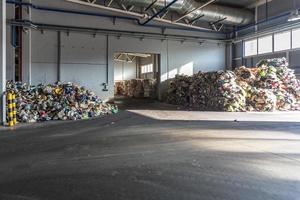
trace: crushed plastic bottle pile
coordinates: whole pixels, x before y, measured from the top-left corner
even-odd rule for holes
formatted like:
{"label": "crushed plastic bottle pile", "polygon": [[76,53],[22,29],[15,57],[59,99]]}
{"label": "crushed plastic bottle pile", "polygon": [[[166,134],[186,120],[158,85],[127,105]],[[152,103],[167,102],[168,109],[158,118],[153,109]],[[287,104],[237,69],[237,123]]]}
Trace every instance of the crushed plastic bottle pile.
{"label": "crushed plastic bottle pile", "polygon": [[263,60],[259,62],[255,68],[250,68],[242,67],[238,68],[234,71],[226,71],[210,72],[206,73],[200,72],[192,76],[177,75],[169,84],[166,101],[169,103],[197,108],[201,110],[237,112],[251,111],[264,112],[277,110],[282,111],[300,110],[300,82],[295,75],[294,70],[290,69],[286,58],[277,58],[275,59]]}
{"label": "crushed plastic bottle pile", "polygon": [[73,120],[86,119],[103,115],[117,113],[118,111],[117,106],[105,103],[97,96],[92,92],[82,87],[72,83],[61,83],[45,85],[39,84],[41,85],[34,86],[19,82],[7,82],[7,91],[16,93],[16,98],[17,118],[18,122],[31,122],[55,120]]}

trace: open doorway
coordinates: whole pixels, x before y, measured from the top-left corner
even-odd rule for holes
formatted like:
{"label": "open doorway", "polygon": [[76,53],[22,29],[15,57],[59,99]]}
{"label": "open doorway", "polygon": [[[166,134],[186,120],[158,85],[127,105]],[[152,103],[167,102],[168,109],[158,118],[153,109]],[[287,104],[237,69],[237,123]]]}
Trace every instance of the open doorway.
{"label": "open doorway", "polygon": [[160,69],[160,59],[158,54],[144,53],[136,53],[120,52],[114,54],[114,87],[115,99],[126,98],[142,98],[157,99],[158,97],[159,69]]}

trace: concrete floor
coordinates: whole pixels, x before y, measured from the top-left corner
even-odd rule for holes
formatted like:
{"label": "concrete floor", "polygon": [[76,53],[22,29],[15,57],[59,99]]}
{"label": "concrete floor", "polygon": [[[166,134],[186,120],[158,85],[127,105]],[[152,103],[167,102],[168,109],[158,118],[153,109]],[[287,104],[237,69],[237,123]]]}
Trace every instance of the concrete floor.
{"label": "concrete floor", "polygon": [[187,199],[216,200],[261,200],[275,199],[286,200],[295,200],[300,199],[300,113],[290,113],[261,114],[253,113],[225,113],[191,112],[179,110],[175,107],[163,104],[142,101],[137,107],[125,103],[121,106],[124,110],[117,115],[84,121],[68,122],[57,122],[20,126],[15,129],[0,129],[0,199],[9,200],[59,200],[76,199],[93,200],[99,199],[110,200],[120,199],[131,200]]}

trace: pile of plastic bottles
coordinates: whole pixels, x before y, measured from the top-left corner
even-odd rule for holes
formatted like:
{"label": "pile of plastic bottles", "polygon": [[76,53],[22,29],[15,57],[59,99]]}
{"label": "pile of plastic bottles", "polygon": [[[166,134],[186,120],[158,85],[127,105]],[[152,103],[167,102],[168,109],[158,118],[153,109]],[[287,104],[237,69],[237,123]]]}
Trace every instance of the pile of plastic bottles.
{"label": "pile of plastic bottles", "polygon": [[169,84],[169,89],[167,95],[167,102],[175,104],[193,107],[202,110],[227,111],[233,112],[240,111],[257,111],[262,112],[280,110],[300,110],[300,82],[296,77],[294,71],[288,68],[288,63],[285,58],[275,58],[277,59],[264,60],[260,61],[255,68],[240,67],[234,71],[221,71],[204,73],[200,72],[191,76],[185,76],[177,75]]}
{"label": "pile of plastic bottles", "polygon": [[41,85],[34,86],[19,82],[7,82],[7,91],[13,92],[16,94],[17,122],[31,122],[55,120],[74,120],[85,119],[118,112],[118,108],[114,105],[105,103],[97,96],[92,92],[82,87],[72,83],[61,83],[45,85],[39,84]]}

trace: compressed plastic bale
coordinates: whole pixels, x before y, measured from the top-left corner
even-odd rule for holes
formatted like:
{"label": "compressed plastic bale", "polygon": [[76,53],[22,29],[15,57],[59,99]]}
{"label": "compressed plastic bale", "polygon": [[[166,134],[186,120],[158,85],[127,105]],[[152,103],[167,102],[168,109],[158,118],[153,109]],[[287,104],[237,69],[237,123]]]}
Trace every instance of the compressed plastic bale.
{"label": "compressed plastic bale", "polygon": [[132,87],[133,92],[131,93],[133,93],[133,97],[138,98],[144,97],[144,96],[143,80],[142,79],[134,79],[132,80],[134,84]]}
{"label": "compressed plastic bale", "polygon": [[125,95],[125,81],[119,81],[115,82],[115,94],[118,95]]}
{"label": "compressed plastic bale", "polygon": [[125,95],[128,96],[129,96],[130,82],[130,80],[126,80],[125,83]]}
{"label": "compressed plastic bale", "polygon": [[156,80],[154,79],[143,79],[143,96],[147,98],[156,98]]}

